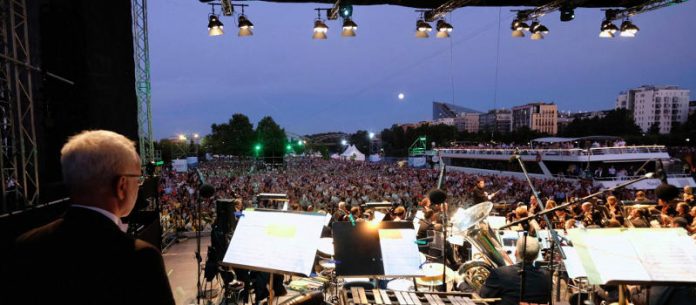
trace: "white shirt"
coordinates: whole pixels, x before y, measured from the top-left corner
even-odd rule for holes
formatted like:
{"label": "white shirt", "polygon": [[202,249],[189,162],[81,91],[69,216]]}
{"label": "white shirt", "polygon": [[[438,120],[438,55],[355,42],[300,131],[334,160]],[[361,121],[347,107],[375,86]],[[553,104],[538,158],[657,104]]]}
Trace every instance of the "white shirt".
{"label": "white shirt", "polygon": [[105,216],[115,223],[119,228],[122,232],[126,232],[128,225],[123,223],[119,217],[112,213],[103,209],[95,207],[82,205],[74,204],[70,206],[75,207],[87,209],[98,212],[99,213]]}

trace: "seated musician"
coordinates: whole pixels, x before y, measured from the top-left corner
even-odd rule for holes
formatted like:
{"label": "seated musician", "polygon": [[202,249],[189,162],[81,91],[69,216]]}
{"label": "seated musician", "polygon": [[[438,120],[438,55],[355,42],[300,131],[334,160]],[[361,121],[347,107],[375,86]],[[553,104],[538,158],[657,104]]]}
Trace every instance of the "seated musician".
{"label": "seated musician", "polygon": [[[551,289],[550,276],[546,270],[537,267],[533,264],[539,253],[540,247],[538,240],[536,238],[526,237],[526,246],[523,238],[520,238],[517,243],[515,254],[518,264],[496,268],[490,274],[480,291],[480,296],[484,298],[501,298],[500,302],[491,303],[495,305],[518,305],[520,301],[524,302],[540,304],[546,304],[550,301]],[[521,274],[523,258],[525,262],[524,270],[525,284],[524,295],[520,299]]]}
{"label": "seated musician", "polygon": [[584,202],[581,206],[582,212],[576,219],[582,222],[585,227],[588,227],[594,225],[601,225],[602,216],[600,212],[595,209],[593,203],[589,202]]}

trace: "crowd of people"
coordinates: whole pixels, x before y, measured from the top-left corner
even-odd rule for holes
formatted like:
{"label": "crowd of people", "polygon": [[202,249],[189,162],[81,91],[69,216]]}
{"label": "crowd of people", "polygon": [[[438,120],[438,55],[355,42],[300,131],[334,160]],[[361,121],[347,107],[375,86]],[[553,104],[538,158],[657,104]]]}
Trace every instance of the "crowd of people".
{"label": "crowd of people", "polygon": [[[201,200],[201,225],[196,224],[198,209],[196,191],[202,181],[212,185],[216,190],[214,198],[241,198],[247,207],[257,206],[256,195],[263,193],[276,193],[287,194],[291,205],[296,203],[302,210],[336,212],[341,201],[350,208],[369,202],[389,202],[410,211],[418,206],[430,189],[437,187],[439,172],[433,169],[416,169],[390,164],[328,160],[317,158],[291,158],[281,167],[262,167],[250,161],[230,160],[214,160],[201,163],[197,171],[179,173],[172,170],[163,170],[161,182],[161,208],[163,227],[169,231],[208,230],[214,218],[214,200]],[[531,179],[542,198],[562,202],[571,198],[581,198],[598,190],[589,182],[571,182],[560,180]],[[492,201],[509,205],[528,199],[531,192],[526,180],[503,176],[492,175],[483,177],[487,187],[498,192]],[[472,191],[479,176],[452,171],[446,173],[443,188],[447,191],[448,202],[454,206],[467,206],[473,202]],[[628,192],[623,198],[632,196]]]}

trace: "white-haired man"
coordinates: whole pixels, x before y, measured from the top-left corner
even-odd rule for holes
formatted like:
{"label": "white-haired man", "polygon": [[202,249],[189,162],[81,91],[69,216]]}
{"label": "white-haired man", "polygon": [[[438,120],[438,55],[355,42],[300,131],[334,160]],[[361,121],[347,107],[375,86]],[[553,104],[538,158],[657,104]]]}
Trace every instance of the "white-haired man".
{"label": "white-haired man", "polygon": [[[501,298],[501,301],[493,303],[497,305],[516,305],[522,302],[541,304],[547,304],[551,296],[551,284],[549,274],[547,271],[534,266],[534,260],[538,257],[540,246],[536,238],[530,237],[526,237],[526,243],[524,238],[520,238],[517,242],[516,252],[515,253],[518,263],[514,265],[501,267],[497,268],[492,271],[481,289],[480,293],[481,297],[488,298]],[[523,259],[524,261],[524,275],[525,279],[524,288],[524,296],[520,299],[521,273]]]}
{"label": "white-haired man", "polygon": [[61,163],[64,181],[71,194],[71,205],[63,216],[55,221],[25,233],[16,240],[11,271],[12,281],[8,304],[175,304],[159,250],[144,241],[135,239],[124,233],[125,228],[119,219],[130,213],[134,206],[142,179],[140,160],[133,142],[121,135],[110,131],[99,130],[83,132],[70,138],[61,151]]}

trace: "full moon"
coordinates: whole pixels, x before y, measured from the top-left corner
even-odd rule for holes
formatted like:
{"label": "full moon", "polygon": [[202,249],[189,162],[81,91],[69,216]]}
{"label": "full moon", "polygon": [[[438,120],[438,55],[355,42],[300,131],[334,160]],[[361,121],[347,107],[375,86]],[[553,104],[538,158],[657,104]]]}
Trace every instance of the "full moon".
{"label": "full moon", "polygon": [[398,99],[401,100],[402,100],[406,97],[405,96],[403,93],[399,93],[398,95]]}

